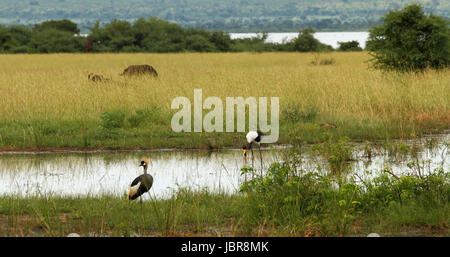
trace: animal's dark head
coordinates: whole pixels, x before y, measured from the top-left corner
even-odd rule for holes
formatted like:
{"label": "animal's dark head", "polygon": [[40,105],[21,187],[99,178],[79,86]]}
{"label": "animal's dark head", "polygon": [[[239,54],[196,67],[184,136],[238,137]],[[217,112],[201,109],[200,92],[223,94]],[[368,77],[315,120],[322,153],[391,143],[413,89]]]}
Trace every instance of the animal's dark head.
{"label": "animal's dark head", "polygon": [[145,168],[148,166],[149,162],[146,158],[142,158],[140,165],[141,166]]}

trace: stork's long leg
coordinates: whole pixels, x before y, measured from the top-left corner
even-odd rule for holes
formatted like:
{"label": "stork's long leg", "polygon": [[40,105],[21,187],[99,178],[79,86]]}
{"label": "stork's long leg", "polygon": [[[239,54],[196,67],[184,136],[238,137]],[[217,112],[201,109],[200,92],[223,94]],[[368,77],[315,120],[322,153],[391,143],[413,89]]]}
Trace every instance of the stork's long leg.
{"label": "stork's long leg", "polygon": [[261,150],[261,146],[262,145],[258,144],[259,145],[259,149],[261,164],[261,178],[263,175],[263,163]]}

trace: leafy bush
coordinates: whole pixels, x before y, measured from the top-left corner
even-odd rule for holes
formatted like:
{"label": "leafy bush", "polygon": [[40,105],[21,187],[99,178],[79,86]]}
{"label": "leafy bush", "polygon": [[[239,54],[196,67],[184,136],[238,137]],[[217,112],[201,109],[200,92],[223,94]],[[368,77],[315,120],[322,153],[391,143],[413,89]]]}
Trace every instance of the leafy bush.
{"label": "leafy bush", "polygon": [[[261,225],[261,221],[270,225],[284,225],[289,227],[291,233],[299,233],[303,231],[294,231],[304,229],[303,233],[308,234],[307,227],[317,227],[316,235],[345,235],[360,217],[378,217],[395,219],[398,212],[408,208],[413,212],[440,209],[441,215],[437,223],[448,225],[448,216],[444,212],[449,209],[450,195],[450,174],[438,169],[425,176],[408,176],[394,177],[384,173],[363,180],[357,183],[353,180],[343,183],[337,176],[323,175],[317,172],[308,172],[290,162],[285,161],[272,164],[264,176],[258,176],[241,184],[241,191],[245,193],[245,213],[244,217],[250,226]],[[426,218],[425,216],[415,215],[409,219],[414,223]],[[256,172],[253,168],[246,166],[241,169],[243,174]],[[404,217],[401,217],[399,222],[404,222]],[[340,184],[337,188],[336,181]]]}
{"label": "leafy bush", "polygon": [[339,45],[338,50],[341,51],[362,51],[362,49],[359,45],[359,42],[355,40],[347,42],[338,42]]}
{"label": "leafy bush", "polygon": [[[300,217],[304,217],[310,215],[316,215],[322,212],[322,204],[328,196],[327,190],[329,181],[324,177],[317,174],[311,173],[300,175],[286,163],[273,163],[267,171],[264,177],[257,177],[241,185],[241,191],[247,192],[249,213],[248,219],[255,219],[252,221],[262,220],[266,217],[272,219],[275,223],[280,224],[287,222],[297,223]],[[251,168],[243,168],[244,173],[254,172]]]}
{"label": "leafy bush", "polygon": [[367,48],[373,57],[372,62],[374,67],[379,69],[396,71],[401,72],[422,71],[428,68],[437,69],[442,69],[448,67],[450,63],[450,33],[449,22],[441,17],[433,15],[426,16],[423,11],[421,6],[416,4],[412,4],[399,11],[391,11],[383,17],[384,24],[372,28],[367,43]]}
{"label": "leafy bush", "polygon": [[353,158],[353,145],[349,142],[349,138],[345,137],[341,137],[337,142],[333,140],[331,135],[327,141],[322,143],[314,146],[313,148],[325,158],[329,164],[330,168],[332,174],[340,175],[349,170],[351,166],[350,162]]}

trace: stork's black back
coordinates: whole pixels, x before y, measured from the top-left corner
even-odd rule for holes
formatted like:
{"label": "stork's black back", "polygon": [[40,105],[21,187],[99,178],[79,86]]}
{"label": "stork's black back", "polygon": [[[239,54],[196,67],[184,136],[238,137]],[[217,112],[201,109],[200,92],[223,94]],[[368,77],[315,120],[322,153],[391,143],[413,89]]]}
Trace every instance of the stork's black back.
{"label": "stork's black back", "polygon": [[[149,191],[152,186],[153,182],[153,178],[151,175],[147,174],[148,175],[141,175],[136,178],[131,184],[131,187],[137,185],[140,181],[141,183],[138,189],[137,193],[132,196],[129,196],[129,200],[133,200],[137,198],[143,194]],[[145,178],[145,182],[144,180]]]}
{"label": "stork's black back", "polygon": [[257,130],[257,134],[259,135],[255,138],[255,141],[259,143],[260,142],[262,137],[264,134],[259,130]]}

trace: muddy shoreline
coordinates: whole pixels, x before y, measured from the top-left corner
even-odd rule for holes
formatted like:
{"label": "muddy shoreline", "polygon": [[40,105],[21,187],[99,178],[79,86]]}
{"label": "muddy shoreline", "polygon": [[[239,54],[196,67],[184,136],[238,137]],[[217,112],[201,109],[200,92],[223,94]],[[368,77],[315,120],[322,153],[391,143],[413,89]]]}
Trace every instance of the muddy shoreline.
{"label": "muddy shoreline", "polygon": [[[140,152],[147,152],[170,151],[205,151],[216,152],[224,150],[241,150],[241,147],[222,147],[212,148],[208,146],[197,148],[188,148],[184,147],[176,148],[177,147],[169,148],[133,148],[117,149],[99,148],[95,149],[91,148],[73,148],[69,147],[65,148],[61,148],[45,147],[40,149],[34,148],[0,148],[0,154],[47,154],[70,153],[101,153]],[[420,137],[415,138],[397,139],[389,139],[395,141],[401,140],[407,142],[433,137],[440,138],[444,138],[450,135],[450,130],[445,130],[440,133],[432,134],[426,134]],[[269,146],[262,146],[261,149],[264,150],[278,149],[289,148],[293,146],[289,144],[283,144],[272,144]],[[382,144],[383,140],[366,140],[376,145]],[[356,140],[351,142],[356,144],[360,144],[364,142],[363,140]],[[303,146],[311,146],[315,144],[306,144]]]}
{"label": "muddy shoreline", "polygon": [[[227,147],[213,148],[205,147],[203,148],[141,148],[119,149],[94,149],[86,148],[88,149],[72,148],[45,148],[40,150],[31,148],[17,149],[0,149],[0,155],[3,154],[47,154],[70,153],[101,153],[140,152],[178,151],[205,151],[216,152],[224,150],[242,150],[241,148],[235,147]],[[283,144],[273,145],[270,147],[261,147],[261,150],[282,149],[291,147],[291,145]]]}

